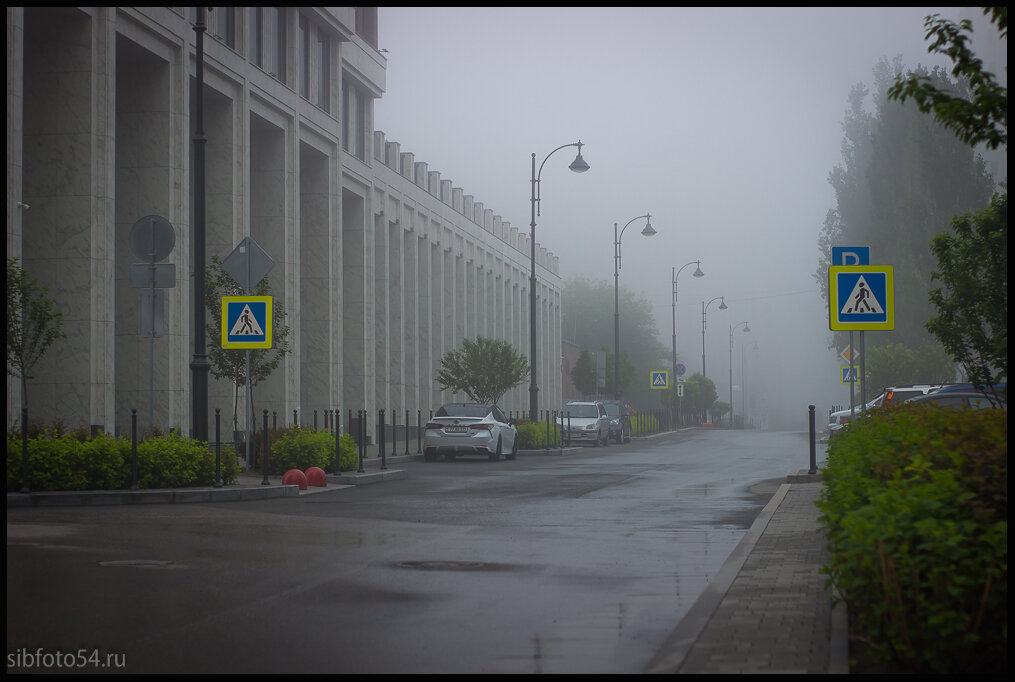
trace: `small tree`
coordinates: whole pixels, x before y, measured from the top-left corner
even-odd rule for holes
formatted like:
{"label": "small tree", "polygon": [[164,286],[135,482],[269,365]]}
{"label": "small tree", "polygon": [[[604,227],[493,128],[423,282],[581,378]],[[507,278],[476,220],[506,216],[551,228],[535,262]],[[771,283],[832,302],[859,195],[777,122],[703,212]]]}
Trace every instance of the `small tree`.
{"label": "small tree", "polygon": [[703,415],[715,402],[718,396],[714,384],[711,380],[699,373],[694,373],[685,383],[685,393],[682,399],[682,408],[689,412]]}
{"label": "small tree", "polygon": [[[233,429],[238,429],[238,400],[240,387],[246,385],[246,353],[250,353],[251,388],[272,374],[290,349],[288,338],[291,329],[285,324],[286,315],[281,300],[274,297],[272,309],[272,348],[247,350],[221,348],[221,323],[222,297],[227,296],[241,296],[247,293],[235,280],[222,269],[222,262],[220,256],[214,256],[206,271],[205,302],[209,320],[206,330],[208,342],[208,357],[211,372],[216,378],[229,380],[234,387]],[[271,296],[270,283],[262,278],[251,295],[262,296]]]}
{"label": "small tree", "polygon": [[932,240],[932,250],[938,261],[939,271],[932,274],[932,279],[941,282],[943,286],[930,291],[930,299],[938,313],[927,322],[927,329],[938,338],[952,357],[963,366],[972,383],[981,387],[994,385],[1007,376],[1007,194],[994,197],[989,207],[978,213],[952,218],[952,234],[941,233]]}
{"label": "small tree", "polygon": [[442,390],[465,393],[472,401],[479,403],[495,403],[509,390],[524,382],[529,373],[530,365],[508,341],[477,336],[475,342],[463,338],[461,349],[450,350],[442,359],[437,378]]}
{"label": "small tree", "polygon": [[33,378],[31,370],[56,340],[67,337],[62,330],[62,315],[56,308],[55,300],[49,297],[47,288],[39,284],[37,279],[28,275],[25,270],[18,266],[16,258],[8,258],[7,265],[7,353],[8,374],[20,377],[23,407],[28,406],[27,380]]}
{"label": "small tree", "polygon": [[587,349],[583,349],[570,373],[570,376],[576,388],[580,391],[583,396],[594,395],[597,391],[597,377],[591,354]]}

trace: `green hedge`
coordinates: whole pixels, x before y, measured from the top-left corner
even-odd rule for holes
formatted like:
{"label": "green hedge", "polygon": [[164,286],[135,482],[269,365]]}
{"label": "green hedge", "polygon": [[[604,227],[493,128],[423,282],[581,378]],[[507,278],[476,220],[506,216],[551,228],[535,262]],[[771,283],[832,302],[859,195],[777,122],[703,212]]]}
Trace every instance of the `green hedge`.
{"label": "green hedge", "polygon": [[[271,474],[280,475],[293,468],[303,471],[311,467],[318,467],[327,472],[333,472],[335,460],[335,435],[326,431],[319,431],[303,426],[294,426],[288,428],[269,431],[270,441],[269,469]],[[341,471],[348,471],[358,467],[358,453],[355,441],[349,434],[342,434],[339,439],[339,452]],[[260,439],[255,439],[258,445],[256,458],[260,463]],[[259,470],[260,464],[256,464],[255,470]]]}
{"label": "green hedge", "polygon": [[[544,421],[535,422],[523,421],[515,424],[518,433],[519,449],[530,450],[547,448],[547,438],[548,422]],[[549,423],[549,447],[558,447],[561,434],[559,422],[555,433],[552,419]]]}
{"label": "green hedge", "polygon": [[[36,491],[113,490],[130,488],[132,484],[132,448],[130,438],[115,438],[101,433],[92,440],[82,440],[81,435],[52,429],[34,430],[35,435],[28,440],[28,468],[29,490]],[[205,444],[173,434],[150,438],[137,444],[138,487],[144,489],[212,485],[215,481],[215,454],[209,451]],[[22,486],[22,441],[19,433],[13,432],[7,434],[7,491],[19,491]],[[221,454],[221,475],[225,484],[234,483],[238,472],[232,445],[224,445]]]}
{"label": "green hedge", "polygon": [[874,659],[891,667],[894,672],[921,673],[997,672],[1006,669],[1007,623],[1006,410],[959,410],[912,404],[873,410],[871,418],[852,422],[829,444],[827,466],[823,471],[824,487],[818,504],[821,523],[829,544],[830,560],[824,569],[847,603],[852,634],[871,646]]}

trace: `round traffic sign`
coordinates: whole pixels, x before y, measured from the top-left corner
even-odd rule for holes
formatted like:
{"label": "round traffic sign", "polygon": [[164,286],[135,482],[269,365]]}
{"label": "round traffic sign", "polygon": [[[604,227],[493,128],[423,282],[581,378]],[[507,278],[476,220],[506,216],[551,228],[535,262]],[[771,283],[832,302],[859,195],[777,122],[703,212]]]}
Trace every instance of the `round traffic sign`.
{"label": "round traffic sign", "polygon": [[682,363],[677,363],[674,368],[677,376],[683,376],[686,372],[686,366]]}
{"label": "round traffic sign", "polygon": [[132,227],[129,235],[130,247],[135,256],[149,262],[163,260],[171,253],[175,244],[175,230],[166,218],[156,215],[149,215],[137,220]]}

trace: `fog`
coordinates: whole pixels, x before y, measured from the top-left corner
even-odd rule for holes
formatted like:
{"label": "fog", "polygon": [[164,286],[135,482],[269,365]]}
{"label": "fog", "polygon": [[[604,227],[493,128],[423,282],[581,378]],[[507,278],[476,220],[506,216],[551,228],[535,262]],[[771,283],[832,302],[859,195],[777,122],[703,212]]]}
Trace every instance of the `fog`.
{"label": "fog", "polygon": [[838,349],[830,350],[827,312],[813,276],[818,264],[817,237],[827,211],[836,205],[827,175],[841,160],[842,122],[851,85],[871,82],[877,59],[901,55],[907,68],[950,64],[927,51],[923,17],[936,12],[950,18],[970,17],[978,27],[986,24],[978,8],[487,8],[379,7],[379,48],[387,50],[387,91],[376,103],[374,127],[520,230],[529,233],[532,153],[538,166],[555,148],[580,140],[589,172],[570,173],[575,148],[556,151],[543,166],[536,241],[559,257],[562,278],[581,276],[613,283],[615,227],[650,212],[656,236],[642,237],[643,219],[635,220],[623,234],[620,284],[651,301],[661,344],[672,347],[671,270],[700,259],[705,278],[692,278],[693,265],[678,276],[677,355],[691,373],[702,371],[702,303],[722,295],[729,309],[707,308],[706,373],[715,383],[720,400],[729,401],[730,326],[748,321],[750,333],[736,329],[732,348],[736,412],[744,400],[738,388],[745,383],[748,397],[766,405],[773,421],[807,428],[807,405],[815,404],[819,429],[832,404],[849,404],[849,388],[840,384]]}

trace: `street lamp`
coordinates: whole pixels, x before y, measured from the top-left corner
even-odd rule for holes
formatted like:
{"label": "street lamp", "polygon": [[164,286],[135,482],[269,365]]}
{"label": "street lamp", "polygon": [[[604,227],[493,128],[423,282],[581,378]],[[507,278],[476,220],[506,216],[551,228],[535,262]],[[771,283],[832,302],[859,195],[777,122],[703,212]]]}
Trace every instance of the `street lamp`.
{"label": "street lamp", "polygon": [[619,364],[619,273],[621,259],[621,241],[623,233],[631,223],[642,218],[646,218],[646,225],[640,234],[649,237],[654,236],[656,232],[650,223],[650,213],[631,219],[618,234],[618,223],[614,224],[615,242],[615,320],[614,328],[615,333],[614,374],[614,398],[620,401]]}
{"label": "street lamp", "polygon": [[679,270],[672,268],[672,299],[671,303],[672,317],[672,361],[673,381],[676,382],[676,367],[677,363],[676,344],[675,309],[677,301],[677,283],[680,272],[685,268],[693,264],[697,266],[693,276],[697,278],[703,277],[704,275],[700,268],[700,260],[690,262],[682,266]]}
{"label": "street lamp", "polygon": [[729,371],[729,393],[730,399],[729,403],[730,407],[730,423],[731,429],[734,425],[733,392],[732,361],[733,337],[734,330],[741,325],[744,325],[743,333],[751,332],[748,325],[749,324],[745,321],[730,327],[730,337],[729,358],[730,362]]}
{"label": "street lamp", "polygon": [[569,166],[570,170],[577,173],[583,173],[588,170],[589,166],[581,156],[582,143],[580,141],[560,146],[549,153],[540,164],[538,174],[536,168],[536,154],[532,152],[530,245],[531,249],[530,300],[530,361],[531,367],[529,420],[536,420],[538,416],[537,357],[536,348],[536,274],[535,267],[536,237],[535,233],[538,210],[538,203],[540,199],[540,181],[542,169],[549,157],[561,149],[574,146],[578,148],[577,156]]}
{"label": "street lamp", "polygon": [[703,377],[707,377],[706,370],[705,341],[706,320],[707,310],[710,305],[716,300],[720,300],[721,302],[717,309],[724,310],[728,308],[724,301],[724,296],[712,298],[707,304],[703,300],[702,305],[702,373]]}

